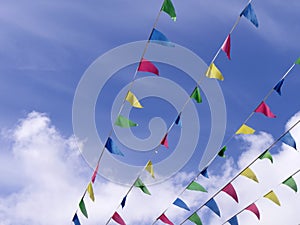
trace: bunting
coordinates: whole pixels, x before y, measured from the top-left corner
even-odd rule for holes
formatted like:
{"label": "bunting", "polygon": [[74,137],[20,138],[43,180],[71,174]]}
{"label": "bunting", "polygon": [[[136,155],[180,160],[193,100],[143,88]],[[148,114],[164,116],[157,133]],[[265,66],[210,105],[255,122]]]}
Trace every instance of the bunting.
{"label": "bunting", "polygon": [[121,207],[124,208],[126,203],[127,196],[127,195],[123,197],[125,198],[123,198],[121,203]]}
{"label": "bunting", "polygon": [[185,189],[190,190],[203,192],[207,192],[207,190],[202,186],[198,183],[194,181],[193,181],[188,185],[189,186]]}
{"label": "bunting", "polygon": [[175,9],[171,1],[172,0],[164,0],[164,2],[162,6],[161,11],[163,11],[169,15],[173,21],[176,21],[176,14]]}
{"label": "bunting", "polygon": [[245,124],[243,124],[236,132],[235,134],[252,134],[256,131],[254,129],[250,127]]}
{"label": "bunting", "polygon": [[119,115],[115,122],[115,125],[119,126],[123,128],[126,128],[138,126],[139,125],[121,115]]}
{"label": "bunting", "polygon": [[148,161],[148,162],[145,168],[147,172],[148,171],[150,173],[153,178],[155,178],[154,173],[153,165],[151,161]]}
{"label": "bunting", "polygon": [[151,34],[150,39],[151,42],[159,44],[164,46],[171,47],[175,47],[175,46],[172,42],[171,43],[165,35],[156,29],[153,29]]}
{"label": "bunting", "polygon": [[143,108],[143,107],[138,100],[134,94],[130,91],[129,90],[126,96],[126,101],[128,101],[133,107],[138,108]]}
{"label": "bunting", "polygon": [[256,205],[257,204],[253,203],[246,208],[244,209],[250,211],[255,214],[259,221],[260,219],[260,214],[259,210]]}
{"label": "bunting", "polygon": [[221,217],[220,211],[214,199],[212,197],[205,205],[209,208],[217,215],[220,217]]}
{"label": "bunting", "polygon": [[171,225],[174,225],[167,217],[165,214],[162,214],[158,219],[162,221],[163,223]]}
{"label": "bunting", "polygon": [[151,62],[143,58],[140,63],[138,69],[138,71],[143,72],[149,72],[154,74],[159,75],[159,71],[155,65]]}
{"label": "bunting", "polygon": [[240,15],[240,17],[243,16],[252,22],[252,24],[254,24],[257,28],[258,26],[258,21],[255,13],[253,9],[251,4],[249,3],[246,7],[242,12]]}
{"label": "bunting", "polygon": [[111,138],[109,137],[107,140],[106,144],[105,145],[105,146],[110,153],[118,155],[124,156],[124,155],[118,148]]}
{"label": "bunting", "polygon": [[254,172],[248,167],[249,168],[247,168],[243,171],[242,172],[240,175],[244,176],[258,183],[259,183],[259,182]]}
{"label": "bunting", "polygon": [[291,132],[287,132],[281,139],[282,142],[292,147],[297,150],[296,145],[296,143],[294,139],[290,133]]}
{"label": "bunting", "polygon": [[77,213],[76,212],[72,220],[72,221],[74,224],[75,225],[81,225],[81,224],[78,217]]}
{"label": "bunting", "polygon": [[280,204],[279,200],[274,191],[270,191],[270,192],[263,196],[263,197],[267,198],[279,206],[280,206]]}
{"label": "bunting", "polygon": [[236,215],[234,216],[230,219],[227,221],[232,225],[238,225],[238,220]]}
{"label": "bunting", "polygon": [[126,224],[119,214],[116,212],[115,212],[112,217],[113,220],[117,223],[121,225],[126,225]]}
{"label": "bunting", "polygon": [[151,194],[145,185],[141,180],[140,178],[139,178],[135,181],[134,186],[139,188],[146,194],[151,195]]}
{"label": "bunting", "polygon": [[231,59],[230,55],[231,45],[231,38],[230,34],[229,34],[223,44],[221,48],[226,54],[229,60]]}
{"label": "bunting", "polygon": [[270,118],[276,118],[276,115],[273,114],[270,109],[268,105],[263,101],[262,101],[259,106],[255,109],[255,112],[264,114],[266,116]]}
{"label": "bunting", "polygon": [[94,183],[98,172],[99,167],[99,163],[98,163],[94,171],[91,179],[92,183]]}
{"label": "bunting", "polygon": [[281,80],[275,85],[273,89],[280,95],[281,95],[281,88],[283,84],[284,80],[283,78],[282,80]]}
{"label": "bunting", "polygon": [[190,97],[193,99],[195,99],[197,103],[201,103],[202,101],[201,95],[200,94],[200,90],[198,86],[196,86],[192,93]]}
{"label": "bunting", "polygon": [[161,145],[165,146],[166,148],[170,147],[168,145],[167,133],[162,140],[161,143]]}
{"label": "bunting", "polygon": [[181,114],[180,112],[175,121],[175,124],[181,127],[182,127]]}
{"label": "bunting", "polygon": [[213,78],[223,81],[224,79],[223,75],[221,73],[217,67],[216,67],[214,63],[211,63],[207,70],[206,75],[209,78]]}
{"label": "bunting", "polygon": [[228,147],[224,146],[223,147],[219,152],[218,154],[219,156],[224,158],[225,156],[225,152],[227,148]]}
{"label": "bunting", "polygon": [[270,150],[266,150],[260,157],[259,155],[259,159],[268,159],[272,162],[270,163],[273,163],[273,158],[270,152],[268,151]]}
{"label": "bunting", "polygon": [[188,211],[190,211],[190,209],[185,202],[184,202],[179,198],[178,198],[172,203],[175,205],[179,207]]}
{"label": "bunting", "polygon": [[83,215],[87,218],[88,218],[88,215],[85,205],[83,198],[82,198],[79,204],[79,207]]}
{"label": "bunting", "polygon": [[202,222],[200,218],[196,212],[194,213],[188,218],[189,220],[197,225],[202,225]]}
{"label": "bunting", "polygon": [[91,200],[94,201],[95,201],[94,193],[92,183],[90,182],[87,188],[87,193],[88,191]]}
{"label": "bunting", "polygon": [[206,169],[202,170],[200,174],[205,177],[208,178],[209,178],[208,172],[208,168],[204,168]]}
{"label": "bunting", "polygon": [[283,182],[281,183],[287,185],[289,187],[296,192],[297,192],[298,188],[297,190],[297,185],[295,181],[292,176],[290,177]]}
{"label": "bunting", "polygon": [[231,197],[238,203],[239,201],[238,202],[238,197],[236,191],[234,187],[230,182],[229,184],[222,189],[222,191],[226,193]]}

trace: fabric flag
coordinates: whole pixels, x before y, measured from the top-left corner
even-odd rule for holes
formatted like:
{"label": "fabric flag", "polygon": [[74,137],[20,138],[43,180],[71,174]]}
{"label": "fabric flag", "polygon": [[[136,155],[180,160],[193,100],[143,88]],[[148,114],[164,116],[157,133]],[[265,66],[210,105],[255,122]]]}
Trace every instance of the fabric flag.
{"label": "fabric flag", "polygon": [[222,189],[222,191],[226,193],[230,196],[238,203],[239,201],[238,202],[238,197],[236,191],[234,187],[230,182],[227,186]]}
{"label": "fabric flag", "polygon": [[167,138],[168,134],[166,134],[162,140],[161,143],[161,145],[165,146],[166,148],[170,147],[168,145],[168,139]]}
{"label": "fabric flag", "polygon": [[133,107],[138,108],[143,108],[143,107],[138,100],[134,94],[130,91],[129,90],[126,97],[126,101],[128,101]]}
{"label": "fabric flag", "polygon": [[83,198],[82,198],[79,204],[79,207],[83,215],[87,218],[88,218],[88,214],[86,209],[85,204],[83,200]]}
{"label": "fabric flag", "polygon": [[260,214],[259,210],[256,205],[257,204],[253,203],[246,208],[244,209],[250,211],[255,214],[259,221],[260,219]]}
{"label": "fabric flag", "polygon": [[270,150],[265,151],[259,158],[261,159],[265,159],[265,158],[270,160],[272,164],[273,162],[273,158],[270,152],[269,151]]}
{"label": "fabric flag", "polygon": [[190,211],[189,207],[187,206],[185,202],[184,202],[179,198],[178,198],[172,203],[175,205],[188,211]]}
{"label": "fabric flag", "polygon": [[218,155],[221,157],[225,157],[225,152],[227,148],[225,145],[219,152]]}
{"label": "fabric flag", "polygon": [[177,117],[175,121],[175,124],[181,127],[182,125],[181,116],[181,112]]}
{"label": "fabric flag", "polygon": [[252,134],[256,131],[254,129],[250,127],[245,124],[243,124],[236,132],[235,134]]}
{"label": "fabric flag", "polygon": [[231,38],[230,34],[229,34],[223,44],[221,48],[226,54],[229,60],[230,59],[231,59],[230,55],[231,43]]}
{"label": "fabric flag", "polygon": [[124,155],[118,148],[111,138],[109,137],[105,145],[105,146],[110,153],[118,155],[124,156]]}
{"label": "fabric flag", "polygon": [[116,212],[115,212],[112,217],[113,220],[117,223],[121,225],[126,225],[126,224],[119,214]]}
{"label": "fabric flag", "polygon": [[208,171],[208,170],[206,167],[205,169],[201,171],[201,175],[207,178],[209,178]]}
{"label": "fabric flag", "polygon": [[202,186],[198,183],[194,181],[192,181],[188,186],[186,189],[188,190],[199,191],[203,192],[207,192],[207,190]]}
{"label": "fabric flag", "polygon": [[202,225],[201,219],[200,218],[196,212],[194,213],[188,218],[189,220],[197,225]]}
{"label": "fabric flag", "polygon": [[175,47],[175,45],[167,39],[167,37],[162,33],[156,29],[153,29],[151,34],[150,39],[151,42],[159,44],[165,46],[171,47]]}
{"label": "fabric flag", "polygon": [[212,65],[211,63],[206,73],[206,76],[209,78],[213,78],[218,79],[222,81],[224,80],[224,78],[220,71],[219,70],[215,65],[213,62]]}
{"label": "fabric flag", "polygon": [[143,58],[140,63],[138,69],[138,71],[145,72],[149,72],[154,74],[159,75],[159,71],[155,65],[151,62]]}
{"label": "fabric flag", "polygon": [[138,124],[137,124],[132,121],[121,115],[119,115],[115,122],[115,125],[119,126],[123,128],[126,128],[138,126]]}
{"label": "fabric flag", "polygon": [[81,225],[81,224],[78,217],[77,213],[76,212],[72,220],[72,221],[74,224],[75,225]]}
{"label": "fabric flag", "polygon": [[90,182],[87,188],[87,192],[88,192],[90,197],[92,201],[95,201],[94,193],[92,185],[92,183]]}
{"label": "fabric flag", "polygon": [[155,178],[154,173],[153,165],[151,161],[148,161],[148,162],[145,168],[147,172],[148,171],[150,173],[153,178]]}
{"label": "fabric flag", "polygon": [[165,214],[162,214],[158,219],[162,221],[163,223],[171,225],[174,225],[167,217]]}
{"label": "fabric flag", "polygon": [[268,105],[263,101],[262,101],[260,105],[255,109],[255,112],[261,113],[270,118],[276,118],[276,115],[273,114],[270,109]]}
{"label": "fabric flag", "polygon": [[291,132],[287,132],[281,139],[282,142],[292,147],[297,150],[296,145],[296,143],[294,139],[290,133]]}
{"label": "fabric flag", "polygon": [[193,99],[195,99],[197,103],[201,103],[202,102],[202,98],[200,94],[200,90],[198,86],[196,86],[192,93],[190,97]]}
{"label": "fabric flag", "polygon": [[297,185],[295,181],[292,176],[290,177],[281,184],[284,184],[286,185],[295,191],[296,193],[297,191]]}
{"label": "fabric flag", "polygon": [[253,9],[251,4],[249,3],[246,7],[242,12],[240,15],[240,17],[243,16],[249,20],[257,27],[258,27],[258,21],[255,13]]}
{"label": "fabric flag", "polygon": [[209,200],[205,205],[209,208],[216,214],[220,217],[221,217],[219,208],[218,207],[214,199],[213,198]]}
{"label": "fabric flag", "polygon": [[151,195],[151,194],[145,185],[141,180],[140,178],[139,178],[135,181],[134,186],[139,188],[146,194]]}
{"label": "fabric flag", "polygon": [[126,203],[127,195],[122,199],[121,205],[123,209],[124,208]]}
{"label": "fabric flag", "polygon": [[234,225],[238,225],[238,220],[236,215],[234,216],[230,219],[228,220],[229,224]]}
{"label": "fabric flag", "polygon": [[247,168],[243,171],[242,172],[240,175],[244,176],[258,183],[259,183],[257,178],[254,172],[248,167],[249,168]]}
{"label": "fabric flag", "polygon": [[175,9],[171,1],[172,0],[164,0],[163,7],[162,5],[161,11],[163,11],[169,15],[173,21],[176,21],[176,14]]}
{"label": "fabric flag", "polygon": [[281,95],[281,88],[283,84],[284,80],[283,78],[282,80],[281,80],[275,85],[273,89],[280,95]]}
{"label": "fabric flag", "polygon": [[295,61],[295,65],[296,64],[300,65],[300,57]]}
{"label": "fabric flag", "polygon": [[274,191],[270,191],[270,192],[263,196],[266,198],[267,198],[272,201],[279,206],[280,206],[280,204],[279,200]]}
{"label": "fabric flag", "polygon": [[94,171],[91,179],[92,183],[94,183],[98,172],[99,167],[99,163],[98,163]]}

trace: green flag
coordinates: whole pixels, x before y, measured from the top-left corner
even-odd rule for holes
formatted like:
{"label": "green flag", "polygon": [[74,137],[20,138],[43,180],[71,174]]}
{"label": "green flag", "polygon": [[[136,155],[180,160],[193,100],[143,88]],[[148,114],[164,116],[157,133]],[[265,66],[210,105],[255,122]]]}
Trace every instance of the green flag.
{"label": "green flag", "polygon": [[82,198],[79,204],[79,207],[83,215],[87,218],[88,218],[88,214],[86,209],[85,204],[83,200],[83,198]]}
{"label": "green flag", "polygon": [[300,65],[300,57],[295,61],[295,65],[296,64]]}
{"label": "green flag", "polygon": [[164,0],[163,6],[162,6],[161,10],[168,14],[170,16],[173,21],[176,21],[176,14],[175,9],[171,1],[172,0]]}
{"label": "green flag", "polygon": [[193,213],[188,219],[192,222],[198,225],[202,225],[201,219],[200,218],[197,213]]}
{"label": "green flag", "polygon": [[270,160],[272,164],[273,162],[273,158],[270,152],[268,150],[264,152],[259,158],[260,159],[265,159],[265,158]]}
{"label": "green flag", "polygon": [[139,188],[146,194],[151,195],[151,194],[147,188],[141,180],[140,178],[139,178],[135,181],[134,186]]}
{"label": "green flag", "polygon": [[283,182],[283,184],[287,185],[289,187],[295,191],[296,193],[297,191],[297,185],[294,179],[292,178],[294,177],[289,177],[288,179]]}
{"label": "green flag", "polygon": [[199,191],[203,192],[207,192],[207,190],[202,186],[198,183],[194,181],[191,183],[190,183],[186,189],[189,190]]}
{"label": "green flag", "polygon": [[225,145],[219,152],[218,154],[219,156],[224,158],[225,156],[225,152],[227,148]]}
{"label": "green flag", "polygon": [[115,122],[115,125],[119,126],[123,128],[127,128],[137,126],[139,125],[121,115],[119,115]]}
{"label": "green flag", "polygon": [[199,87],[197,86],[192,93],[190,97],[193,99],[195,99],[197,103],[201,103],[202,101],[202,99],[200,93]]}

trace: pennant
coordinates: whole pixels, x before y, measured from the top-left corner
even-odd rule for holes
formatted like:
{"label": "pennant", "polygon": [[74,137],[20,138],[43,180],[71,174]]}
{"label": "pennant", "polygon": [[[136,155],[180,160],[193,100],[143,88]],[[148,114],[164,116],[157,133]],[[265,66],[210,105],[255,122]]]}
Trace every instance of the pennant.
{"label": "pennant", "polygon": [[134,186],[139,188],[146,194],[151,195],[151,194],[147,188],[141,180],[140,178],[139,178],[135,181]]}
{"label": "pennant", "polygon": [[295,61],[295,65],[296,64],[300,65],[300,57]]}
{"label": "pennant", "polygon": [[115,125],[119,126],[123,128],[127,128],[137,126],[139,125],[121,115],[119,115],[115,122]]}
{"label": "pennant", "polygon": [[225,156],[225,152],[227,148],[225,145],[219,152],[218,154],[219,156],[224,158]]}
{"label": "pennant", "polygon": [[222,189],[222,191],[226,193],[230,196],[238,203],[238,197],[234,187],[230,182],[227,186]]}
{"label": "pennant", "polygon": [[296,145],[296,143],[294,139],[290,133],[291,132],[287,132],[281,139],[282,142],[292,147],[297,150]]}
{"label": "pennant", "polygon": [[286,185],[295,191],[296,193],[297,191],[297,185],[295,181],[292,176],[290,177],[281,184],[284,184]]}
{"label": "pennant", "polygon": [[283,78],[282,80],[281,80],[275,85],[273,89],[280,95],[281,95],[281,88],[283,84],[284,80]]}
{"label": "pennant", "polygon": [[245,124],[243,124],[236,132],[235,134],[252,134],[256,131],[254,129],[250,127]]}
{"label": "pennant", "polygon": [[261,113],[270,118],[276,118],[276,115],[273,114],[270,109],[268,105],[263,101],[262,101],[260,105],[255,109],[255,112]]}
{"label": "pennant", "polygon": [[148,162],[145,168],[147,172],[148,171],[150,173],[153,178],[155,178],[154,173],[153,165],[151,161],[148,161]]}
{"label": "pennant", "polygon": [[218,207],[214,199],[213,198],[209,200],[205,205],[209,208],[216,214],[220,217],[221,217],[219,208]]}
{"label": "pennant", "polygon": [[171,1],[172,0],[164,0],[163,7],[162,5],[161,11],[163,11],[169,15],[173,21],[176,21],[176,14],[175,9]]}
{"label": "pennant", "polygon": [[265,158],[270,160],[272,164],[273,162],[273,158],[270,152],[268,150],[264,152],[259,158],[260,159],[265,159]]}
{"label": "pennant", "polygon": [[187,206],[185,202],[184,202],[179,198],[178,198],[172,203],[175,205],[188,211],[190,211],[189,207]]}
{"label": "pennant", "polygon": [[72,221],[74,224],[75,225],[81,225],[81,224],[77,215],[77,214],[76,212],[72,220]]}
{"label": "pennant", "polygon": [[258,183],[259,183],[259,182],[254,172],[249,168],[249,167],[245,169],[240,175],[244,176]]}
{"label": "pennant", "polygon": [[188,190],[199,191],[203,192],[207,192],[207,190],[202,186],[198,183],[194,181],[192,181],[188,186],[186,189]]}
{"label": "pennant", "polygon": [[221,48],[226,54],[229,60],[231,59],[230,55],[231,43],[231,38],[230,34],[229,34],[223,44]]}
{"label": "pennant", "polygon": [[126,224],[119,214],[116,212],[115,212],[112,217],[113,220],[117,223],[121,225],[126,225]]}
{"label": "pennant", "polygon": [[181,112],[177,117],[175,121],[175,124],[181,127],[182,127],[181,114]]}
{"label": "pennant", "polygon": [[159,75],[159,71],[153,63],[143,58],[140,63],[138,69],[138,71],[143,72],[149,72],[154,74]]}
{"label": "pennant", "polygon": [[150,41],[154,43],[169,47],[175,47],[175,45],[167,39],[167,37],[162,33],[156,29],[153,29],[151,34],[150,37]]}
{"label": "pennant", "polygon": [[105,146],[110,153],[118,155],[124,156],[124,155],[118,148],[110,137],[107,139],[106,145],[105,143]]}
{"label": "pennant", "polygon": [[128,101],[133,107],[138,108],[143,108],[143,107],[138,100],[134,94],[130,91],[129,90],[126,97],[126,101]]}
{"label": "pennant", "polygon": [[127,195],[122,199],[121,205],[123,209],[124,208],[126,203]]}
{"label": "pennant", "polygon": [[251,4],[249,3],[246,7],[242,12],[240,15],[240,17],[243,16],[249,20],[257,27],[258,27],[258,21],[255,13],[253,9]]}
{"label": "pennant", "polygon": [[200,90],[198,86],[196,86],[196,87],[193,91],[190,97],[190,98],[195,99],[197,103],[201,103],[202,101],[201,95],[200,94]]}
{"label": "pennant", "polygon": [[79,207],[83,215],[87,218],[88,218],[88,214],[86,209],[85,204],[83,200],[83,198],[82,198],[79,204]]}
{"label": "pennant", "polygon": [[255,214],[259,221],[260,219],[260,214],[259,210],[256,205],[257,204],[253,203],[246,208],[244,209],[250,211]]}
{"label": "pennant", "polygon": [[165,146],[167,149],[169,147],[168,144],[167,134],[168,135],[167,133],[162,140],[161,143],[161,145]]}
{"label": "pennant", "polygon": [[201,171],[201,175],[207,178],[209,178],[208,171],[206,167],[205,169]]}
{"label": "pennant", "polygon": [[87,192],[88,192],[90,197],[92,201],[95,201],[94,193],[92,185],[92,183],[90,182],[87,188]]}
{"label": "pennant", "polygon": [[98,172],[99,167],[99,163],[98,163],[94,171],[91,179],[92,183],[94,183]]}
{"label": "pennant", "polygon": [[197,225],[202,225],[201,219],[200,218],[196,212],[194,213],[188,218],[189,220]]}
{"label": "pennant", "polygon": [[158,219],[162,221],[163,223],[171,225],[174,225],[166,216],[165,214],[162,214]]}
{"label": "pennant", "polygon": [[274,191],[270,191],[270,192],[263,196],[263,197],[267,198],[272,201],[279,206],[280,206],[280,204],[279,200]]}
{"label": "pennant", "polygon": [[238,220],[236,214],[235,216],[228,220],[229,224],[234,225],[238,225]]}
{"label": "pennant", "polygon": [[217,67],[216,67],[214,63],[210,64],[210,65],[206,73],[206,76],[209,78],[213,78],[223,81],[224,79],[223,75],[221,73]]}

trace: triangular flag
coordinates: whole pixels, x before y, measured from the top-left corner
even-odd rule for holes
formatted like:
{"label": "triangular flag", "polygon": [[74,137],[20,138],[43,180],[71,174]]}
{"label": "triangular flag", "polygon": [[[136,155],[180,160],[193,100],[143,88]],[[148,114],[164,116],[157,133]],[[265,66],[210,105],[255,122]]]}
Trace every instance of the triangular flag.
{"label": "triangular flag", "polygon": [[153,178],[155,178],[154,173],[153,165],[151,161],[148,161],[148,162],[145,168],[147,172],[148,171],[150,173]]}
{"label": "triangular flag", "polygon": [[218,155],[221,157],[225,157],[225,152],[227,148],[226,146],[222,146],[224,147],[219,151]]}
{"label": "triangular flag", "polygon": [[181,116],[181,112],[177,117],[175,121],[175,124],[181,127],[182,125]]}
{"label": "triangular flag", "polygon": [[240,15],[240,17],[243,16],[249,20],[257,27],[258,27],[258,21],[255,13],[253,9],[251,4],[249,3],[246,7],[242,12]]}
{"label": "triangular flag", "polygon": [[284,143],[292,147],[297,150],[296,145],[296,143],[294,139],[290,133],[291,132],[287,132],[280,140]]}
{"label": "triangular flag", "polygon": [[151,194],[147,188],[141,180],[140,178],[139,178],[135,181],[134,186],[139,188],[146,194],[151,195]]}
{"label": "triangular flag", "polygon": [[116,212],[115,212],[112,217],[113,220],[117,223],[121,225],[126,225],[126,224],[119,214]]}
{"label": "triangular flag", "polygon": [[296,64],[300,65],[300,57],[295,61],[295,65]]}
{"label": "triangular flag", "polygon": [[230,34],[229,34],[223,44],[221,48],[226,54],[229,60],[230,59],[231,59],[230,55],[231,43],[231,38]]}
{"label": "triangular flag", "polygon": [[87,192],[88,192],[90,197],[92,201],[95,201],[94,193],[92,185],[92,183],[90,182],[87,188]]}
{"label": "triangular flag", "polygon": [[85,204],[83,200],[83,198],[82,198],[79,204],[79,207],[83,215],[87,218],[88,218],[88,214],[86,209]]}
{"label": "triangular flag", "polygon": [[230,182],[229,184],[222,189],[222,191],[226,193],[230,196],[238,203],[238,197],[234,187]]}
{"label": "triangular flag", "polygon": [[159,75],[159,71],[155,65],[151,62],[143,58],[140,63],[138,69],[138,71],[145,72],[149,72],[154,74]]}
{"label": "triangular flag", "polygon": [[217,215],[220,217],[221,217],[219,208],[218,207],[214,199],[213,198],[209,200],[205,205],[209,208]]}
{"label": "triangular flag", "polygon": [[240,175],[244,176],[258,183],[259,183],[257,178],[254,172],[248,167],[249,168],[247,168],[243,171],[242,172]]}
{"label": "triangular flag", "polygon": [[228,220],[229,224],[234,225],[238,225],[238,220],[236,215],[234,216],[230,219]]}
{"label": "triangular flag", "polygon": [[279,206],[280,206],[280,203],[278,198],[274,192],[275,191],[271,191],[265,195],[263,196],[266,198],[267,198],[272,201]]}
{"label": "triangular flag", "polygon": [[283,84],[284,80],[283,78],[282,80],[281,80],[275,85],[273,89],[280,95],[281,95],[281,88]]}
{"label": "triangular flag", "polygon": [[202,225],[201,219],[200,218],[196,212],[194,213],[188,218],[189,220],[197,225]]}
{"label": "triangular flag", "polygon": [[127,195],[122,199],[121,205],[123,209],[124,208],[126,203]]}
{"label": "triangular flag", "polygon": [[161,11],[163,11],[169,15],[173,21],[176,21],[176,14],[175,9],[171,1],[172,0],[164,0],[163,7],[162,5]]}
{"label": "triangular flag", "polygon": [[263,101],[262,101],[260,105],[255,109],[255,112],[261,113],[270,118],[276,118],[276,115],[273,114],[270,109],[268,105]]}
{"label": "triangular flag", "polygon": [[206,167],[205,169],[201,171],[201,175],[207,178],[209,178],[208,171],[208,170]]}
{"label": "triangular flag", "polygon": [[236,132],[235,134],[252,134],[256,131],[254,129],[250,127],[245,124],[243,124]]}
{"label": "triangular flag", "polygon": [[259,210],[256,205],[257,204],[253,203],[246,208],[244,209],[250,211],[255,214],[259,221],[260,219],[260,214]]}
{"label": "triangular flag", "polygon": [[162,214],[158,219],[162,221],[163,223],[171,225],[174,225],[167,217],[165,214]]}
{"label": "triangular flag", "polygon": [[119,115],[115,122],[115,125],[119,126],[123,128],[127,128],[137,126],[139,125],[137,124],[132,121],[121,115]]}
{"label": "triangular flag", "polygon": [[81,224],[78,217],[77,213],[76,212],[72,220],[72,221],[74,224],[75,225],[81,225]]}
{"label": "triangular flag", "polygon": [[169,41],[165,35],[156,29],[153,29],[149,40],[154,43],[155,43],[165,46],[171,47],[175,47],[175,45],[173,43]]}
{"label": "triangular flag", "polygon": [[168,134],[166,134],[162,140],[161,143],[162,146],[163,144],[166,148],[170,147],[168,145],[168,139],[167,138]]}
{"label": "triangular flag", "polygon": [[128,91],[126,98],[126,102],[127,101],[134,107],[139,108],[143,108],[143,107],[140,103],[136,97],[132,92]]}
{"label": "triangular flag", "polygon": [[272,164],[273,162],[273,158],[270,152],[268,151],[270,150],[266,150],[259,158],[260,159],[265,159],[265,158],[270,160]]}
{"label": "triangular flag", "polygon": [[94,183],[98,172],[99,167],[99,163],[98,163],[94,171],[91,179],[92,183]]}
{"label": "triangular flag", "polygon": [[183,202],[180,198],[178,198],[172,203],[175,205],[188,211],[190,211],[190,208],[185,204],[187,203]]}
{"label": "triangular flag", "polygon": [[110,153],[118,155],[124,156],[124,155],[118,148],[110,137],[107,139],[106,145],[105,143],[105,146]]}
{"label": "triangular flag", "polygon": [[196,86],[192,93],[190,97],[193,99],[195,99],[197,103],[201,103],[202,101],[201,95],[200,94],[200,90],[198,86]]}
{"label": "triangular flag", "polygon": [[220,71],[219,70],[215,65],[213,62],[208,68],[207,73],[206,71],[206,76],[209,78],[213,78],[218,79],[222,81],[224,80],[224,78]]}
{"label": "triangular flag", "polygon": [[292,176],[290,177],[281,184],[284,184],[286,185],[295,191],[296,193],[297,191],[297,185],[293,177]]}
{"label": "triangular flag", "polygon": [[199,191],[203,192],[207,192],[207,190],[202,186],[198,183],[194,181],[192,181],[188,186],[186,189],[188,190]]}

